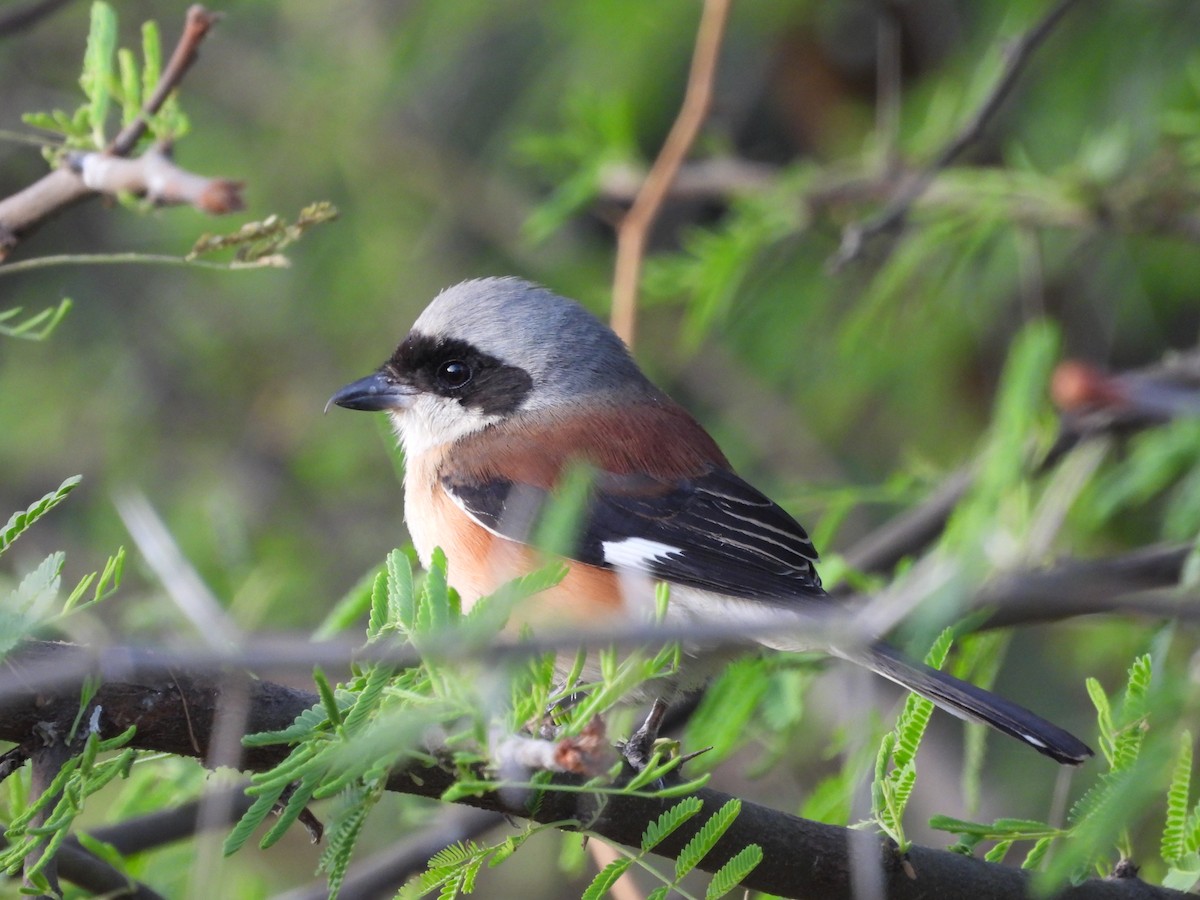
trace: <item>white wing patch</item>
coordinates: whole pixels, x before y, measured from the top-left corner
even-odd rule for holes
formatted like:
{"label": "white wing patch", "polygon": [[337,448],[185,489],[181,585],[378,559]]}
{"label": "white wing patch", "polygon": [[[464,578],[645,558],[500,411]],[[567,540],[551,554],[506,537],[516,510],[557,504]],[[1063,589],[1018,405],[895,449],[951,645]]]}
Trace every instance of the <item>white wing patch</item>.
{"label": "white wing patch", "polygon": [[601,544],[605,563],[618,568],[628,568],[645,570],[649,569],[651,563],[681,554],[683,551],[679,548],[656,541],[635,537],[631,537],[616,541],[605,541]]}

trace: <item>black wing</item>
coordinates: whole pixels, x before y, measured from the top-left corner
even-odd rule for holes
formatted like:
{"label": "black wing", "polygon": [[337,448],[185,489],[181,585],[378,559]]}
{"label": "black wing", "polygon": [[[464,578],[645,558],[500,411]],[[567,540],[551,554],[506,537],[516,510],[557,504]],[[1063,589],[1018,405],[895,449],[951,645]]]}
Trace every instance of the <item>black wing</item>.
{"label": "black wing", "polygon": [[[640,571],[663,581],[751,599],[787,600],[799,596],[823,596],[815,566],[817,554],[803,527],[775,503],[728,470],[715,468],[693,478],[668,481],[639,476],[597,475],[577,524],[577,540],[569,558],[595,566]],[[506,481],[468,483],[448,477],[442,480],[443,487],[463,510],[495,534],[519,541],[529,541],[541,509],[549,499],[548,491]]]}

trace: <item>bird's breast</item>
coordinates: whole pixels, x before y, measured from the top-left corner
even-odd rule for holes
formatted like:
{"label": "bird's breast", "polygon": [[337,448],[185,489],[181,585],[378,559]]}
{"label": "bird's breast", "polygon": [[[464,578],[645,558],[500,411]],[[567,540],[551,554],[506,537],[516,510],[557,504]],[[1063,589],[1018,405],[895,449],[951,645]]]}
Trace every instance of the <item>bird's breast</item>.
{"label": "bird's breast", "polygon": [[[430,566],[434,549],[440,547],[446,557],[448,582],[460,595],[465,611],[479,598],[492,593],[512,579],[525,575],[553,561],[529,546],[491,533],[454,502],[441,485],[437,467],[421,460],[411,463],[405,479],[405,518],[422,566]],[[621,581],[613,571],[567,560],[568,572],[559,584],[525,601],[514,614],[514,624],[530,623],[538,630],[603,624],[630,612],[623,597]]]}

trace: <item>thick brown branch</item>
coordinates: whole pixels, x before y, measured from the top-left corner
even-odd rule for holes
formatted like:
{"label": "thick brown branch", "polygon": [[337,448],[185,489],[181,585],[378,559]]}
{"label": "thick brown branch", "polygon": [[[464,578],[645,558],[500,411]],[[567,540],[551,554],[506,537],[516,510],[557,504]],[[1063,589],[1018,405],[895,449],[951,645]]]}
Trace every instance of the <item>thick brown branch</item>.
{"label": "thick brown branch", "polygon": [[[745,846],[756,842],[764,850],[764,861],[745,882],[747,887],[786,896],[848,899],[854,896],[853,861],[878,860],[887,898],[981,895],[1002,900],[1028,896],[1028,879],[1023,872],[943,851],[915,847],[903,862],[877,836],[809,821],[745,801],[740,816],[700,867],[711,872]],[[161,675],[168,661],[160,658],[153,668],[159,675],[103,684],[93,702],[101,708],[100,727],[106,737],[137,724],[134,746],[188,756],[206,752],[220,695],[218,680],[176,671],[168,678]],[[647,823],[678,800],[612,796],[606,801],[591,795],[546,791],[531,814],[528,798],[510,790],[490,793],[464,801],[469,806],[543,822],[573,820],[609,840],[636,846]],[[40,721],[73,721],[78,705],[77,687],[56,696],[14,695],[0,697],[0,739],[22,741]],[[242,683],[249,697],[246,732],[284,728],[317,700],[315,695],[257,680]],[[1061,893],[1063,898],[1115,898],[1183,896],[1133,880],[1089,882]],[[454,773],[435,767],[393,774],[387,785],[393,790],[437,799],[454,782]],[[68,662],[79,649],[65,644],[30,644],[7,664],[18,676],[25,664],[50,661]],[[287,746],[245,749],[241,767],[259,771],[283,760]],[[658,853],[676,856],[707,816],[697,816],[659,846]],[[696,795],[711,813],[732,798],[720,792],[702,789]],[[572,776],[555,776],[565,784],[579,784]]]}

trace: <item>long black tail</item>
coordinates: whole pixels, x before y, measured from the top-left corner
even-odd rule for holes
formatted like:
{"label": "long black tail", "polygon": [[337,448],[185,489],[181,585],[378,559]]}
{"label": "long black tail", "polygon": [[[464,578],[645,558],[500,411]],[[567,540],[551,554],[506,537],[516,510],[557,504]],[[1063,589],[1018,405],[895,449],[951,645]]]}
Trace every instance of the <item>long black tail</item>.
{"label": "long black tail", "polygon": [[1077,765],[1094,755],[1088,746],[1068,732],[1018,705],[964,681],[906,658],[891,646],[880,643],[850,657],[854,661],[928,699],[941,708],[961,718],[982,722],[1029,745],[1039,752],[1064,764]]}

